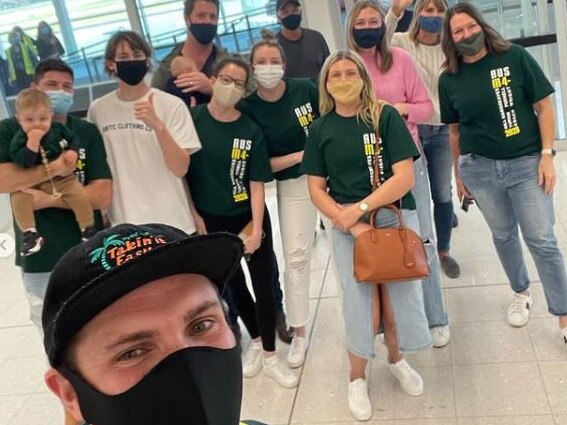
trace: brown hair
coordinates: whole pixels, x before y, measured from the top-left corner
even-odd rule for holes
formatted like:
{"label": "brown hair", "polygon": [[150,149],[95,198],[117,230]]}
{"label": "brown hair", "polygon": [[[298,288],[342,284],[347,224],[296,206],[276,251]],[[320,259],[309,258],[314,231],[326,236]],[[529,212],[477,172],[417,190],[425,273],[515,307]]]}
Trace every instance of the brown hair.
{"label": "brown hair", "polygon": [[252,48],[250,54],[250,63],[254,63],[254,56],[257,49],[263,46],[273,47],[279,50],[282,61],[282,63],[286,63],[286,59],[284,50],[281,46],[277,41],[275,33],[268,29],[265,28],[261,30],[261,34],[262,40],[256,43]]}
{"label": "brown hair", "polygon": [[184,3],[184,16],[187,16],[191,14],[197,1],[203,1],[211,3],[215,5],[217,9],[217,14],[219,10],[219,1],[217,0],[185,0]]}
{"label": "brown hair", "polygon": [[[353,35],[355,20],[363,9],[370,8],[374,9],[380,14],[384,35],[380,43],[375,50],[375,59],[377,63],[379,62],[379,71],[382,73],[386,73],[391,67],[393,63],[393,60],[391,52],[388,46],[388,41],[386,36],[387,30],[385,20],[385,14],[379,5],[372,1],[368,0],[364,0],[356,3],[349,12],[346,23],[346,39],[348,48],[356,52],[360,52],[360,47],[357,45]],[[378,54],[380,57],[380,62],[378,60]]]}
{"label": "brown hair", "polygon": [[417,37],[420,30],[419,19],[422,11],[426,8],[430,1],[433,1],[434,5],[442,12],[446,12],[449,6],[447,0],[417,0],[413,14],[413,17],[409,27],[408,31],[410,38],[414,43],[418,44]]}
{"label": "brown hair", "polygon": [[151,60],[152,53],[152,49],[144,37],[133,31],[118,31],[112,36],[107,43],[104,56],[105,62],[105,70],[110,76],[114,72],[107,66],[106,61],[114,61],[118,45],[123,42],[127,43],[134,52],[139,51],[143,52],[148,60]]}
{"label": "brown hair", "polygon": [[251,72],[248,63],[243,60],[240,56],[230,56],[221,60],[216,64],[214,72],[214,76],[217,77],[222,69],[231,64],[236,66],[244,70],[246,74],[246,84],[248,84],[250,77]]}
{"label": "brown hair", "polygon": [[447,10],[443,28],[442,44],[442,48],[445,55],[445,60],[442,67],[451,73],[458,73],[461,60],[461,55],[457,50],[452,35],[450,23],[452,18],[457,14],[463,13],[469,15],[481,28],[485,36],[485,45],[489,53],[502,54],[510,48],[511,43],[506,40],[491,26],[487,22],[482,16],[480,12],[475,7],[468,3],[458,3]]}
{"label": "brown hair", "polygon": [[49,96],[44,92],[38,89],[34,88],[28,88],[23,90],[19,93],[15,103],[16,113],[20,113],[24,110],[31,109],[37,109],[40,107],[44,107],[51,111],[51,102]]}

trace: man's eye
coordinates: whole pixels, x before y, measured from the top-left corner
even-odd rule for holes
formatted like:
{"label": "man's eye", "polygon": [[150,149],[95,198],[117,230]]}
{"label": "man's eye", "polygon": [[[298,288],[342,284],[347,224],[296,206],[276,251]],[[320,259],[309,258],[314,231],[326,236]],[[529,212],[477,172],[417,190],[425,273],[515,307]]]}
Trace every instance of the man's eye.
{"label": "man's eye", "polygon": [[118,361],[125,361],[132,360],[142,355],[145,350],[139,349],[132,349],[123,353],[118,357]]}
{"label": "man's eye", "polygon": [[208,330],[214,325],[214,321],[210,320],[202,320],[202,321],[195,323],[192,327],[192,331],[195,333],[200,333],[204,332]]}

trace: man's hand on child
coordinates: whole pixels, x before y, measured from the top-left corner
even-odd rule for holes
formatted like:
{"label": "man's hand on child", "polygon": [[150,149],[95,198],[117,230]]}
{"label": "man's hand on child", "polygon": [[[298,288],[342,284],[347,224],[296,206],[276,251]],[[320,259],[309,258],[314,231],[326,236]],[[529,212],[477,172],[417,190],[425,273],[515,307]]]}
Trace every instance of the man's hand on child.
{"label": "man's hand on child", "polygon": [[67,166],[75,168],[77,160],[78,160],[78,155],[76,151],[72,150],[65,150],[62,155],[65,163]]}

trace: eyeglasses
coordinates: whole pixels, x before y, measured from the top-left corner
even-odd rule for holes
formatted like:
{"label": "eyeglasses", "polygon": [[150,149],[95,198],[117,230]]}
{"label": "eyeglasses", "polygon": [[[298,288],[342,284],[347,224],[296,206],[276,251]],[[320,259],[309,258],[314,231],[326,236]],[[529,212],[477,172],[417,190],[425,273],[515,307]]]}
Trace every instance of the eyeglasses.
{"label": "eyeglasses", "polygon": [[218,77],[219,80],[222,84],[227,85],[234,83],[237,88],[242,90],[246,88],[246,81],[241,79],[236,79],[228,75],[224,74],[220,74]]}

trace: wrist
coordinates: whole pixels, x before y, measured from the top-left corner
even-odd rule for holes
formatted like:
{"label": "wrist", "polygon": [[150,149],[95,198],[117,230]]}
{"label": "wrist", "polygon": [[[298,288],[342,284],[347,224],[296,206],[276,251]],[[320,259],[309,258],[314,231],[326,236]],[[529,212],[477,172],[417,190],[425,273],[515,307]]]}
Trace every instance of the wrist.
{"label": "wrist", "polygon": [[556,151],[554,149],[550,148],[543,148],[541,151],[542,158],[544,158],[549,157],[547,158],[552,158],[556,155]]}

